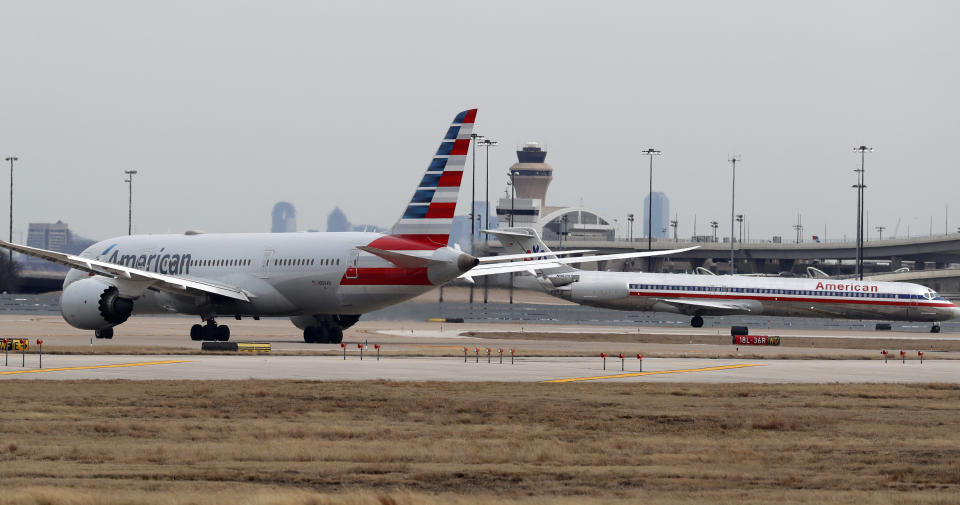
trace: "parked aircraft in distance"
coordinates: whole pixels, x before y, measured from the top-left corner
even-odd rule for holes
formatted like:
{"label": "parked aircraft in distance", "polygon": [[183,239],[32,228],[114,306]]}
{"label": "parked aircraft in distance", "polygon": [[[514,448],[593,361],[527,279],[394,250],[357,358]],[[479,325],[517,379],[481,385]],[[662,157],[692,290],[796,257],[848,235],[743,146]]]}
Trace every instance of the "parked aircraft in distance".
{"label": "parked aircraft in distance", "polygon": [[345,329],[356,323],[364,313],[405,301],[443,284],[474,267],[480,260],[447,245],[477,109],[458,113],[423,175],[419,176],[414,194],[389,235],[360,232],[332,233],[248,233],[121,236],[95,243],[77,256],[0,241],[0,246],[71,267],[64,282],[60,309],[65,320],[74,327],[93,330],[98,338],[112,338],[114,329],[134,314],[179,313],[199,316],[201,321],[189,330],[192,340],[229,340],[229,327],[214,321],[218,316],[235,317],[287,316],[300,329],[306,342],[339,343]]}
{"label": "parked aircraft in distance", "polygon": [[[703,316],[758,314],[792,317],[816,317],[897,321],[932,322],[931,332],[940,332],[940,322],[960,316],[960,308],[927,287],[911,283],[847,280],[716,275],[670,274],[635,272],[584,271],[562,263],[568,258],[559,258],[550,251],[533,228],[511,228],[487,231],[499,239],[508,253],[528,253],[537,251],[545,265],[525,269],[535,276],[542,289],[554,296],[585,305],[621,310],[669,312],[691,316],[691,326],[700,327],[704,324]],[[479,270],[465,273],[464,277],[481,275]]]}

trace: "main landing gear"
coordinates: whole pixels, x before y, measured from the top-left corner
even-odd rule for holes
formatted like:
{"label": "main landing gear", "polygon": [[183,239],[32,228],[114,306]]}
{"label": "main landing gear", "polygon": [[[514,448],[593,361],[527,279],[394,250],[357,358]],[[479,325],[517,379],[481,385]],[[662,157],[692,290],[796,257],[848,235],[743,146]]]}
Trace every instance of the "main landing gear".
{"label": "main landing gear", "polygon": [[693,316],[691,320],[691,326],[695,328],[699,328],[703,326],[704,322],[703,318],[700,316]]}
{"label": "main landing gear", "polygon": [[933,324],[930,330],[931,333],[940,333],[941,329],[941,327],[939,323],[934,323],[936,324]]}
{"label": "main landing gear", "polygon": [[209,319],[205,325],[195,324],[191,327],[190,334],[191,340],[198,341],[204,340],[213,341],[228,341],[230,336],[230,331],[228,325],[218,325],[213,319]]}
{"label": "main landing gear", "polygon": [[113,339],[113,328],[111,327],[99,330],[95,330],[95,337],[99,339]]}
{"label": "main landing gear", "polygon": [[303,331],[304,341],[308,343],[341,343],[343,338],[343,332],[342,328],[333,326],[322,325],[320,326],[307,326]]}

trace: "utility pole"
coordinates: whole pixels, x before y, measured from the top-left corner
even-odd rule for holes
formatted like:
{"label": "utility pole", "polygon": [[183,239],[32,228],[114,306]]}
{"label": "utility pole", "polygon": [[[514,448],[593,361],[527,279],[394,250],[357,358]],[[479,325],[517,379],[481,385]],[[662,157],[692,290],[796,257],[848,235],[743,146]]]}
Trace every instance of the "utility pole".
{"label": "utility pole", "polygon": [[136,170],[127,170],[123,172],[128,175],[128,178],[123,181],[127,182],[129,186],[128,209],[128,235],[132,235],[132,184],[133,176],[139,172]]}
{"label": "utility pole", "polygon": [[[640,152],[649,157],[649,181],[648,204],[648,228],[647,232],[648,244],[648,251],[652,251],[652,236],[653,232],[652,223],[652,175],[653,157],[661,155],[661,151],[651,148]],[[651,273],[652,257],[647,257],[647,271]]]}
{"label": "utility pole", "polygon": [[863,239],[864,231],[864,207],[865,171],[865,154],[874,150],[864,145],[862,145],[852,150],[861,154],[861,167],[855,170],[858,175],[858,179],[856,187],[858,192],[857,209],[857,248],[856,271],[859,280],[863,280],[863,253],[864,243]]}
{"label": "utility pole", "polygon": [[886,227],[882,226],[877,226],[876,229],[879,233],[879,240],[882,241],[882,234]]}
{"label": "utility pole", "polygon": [[739,241],[742,245],[743,239],[743,229],[744,215],[742,214],[737,214],[736,216],[736,220],[739,226]]}
{"label": "utility pole", "polygon": [[[514,225],[515,207],[515,170],[511,169],[509,174],[510,178],[511,192],[511,204],[510,225],[511,229]],[[512,272],[511,275],[512,278]]]}
{"label": "utility pole", "polygon": [[674,219],[670,221],[670,225],[673,229],[673,237],[675,242],[678,242],[677,232],[678,224],[678,218],[676,214]]}
{"label": "utility pole", "polygon": [[734,237],[734,230],[735,186],[736,163],[741,160],[740,155],[732,155],[729,159],[732,165],[732,175],[731,198],[731,219],[730,224],[731,228],[730,237],[730,271],[731,275],[735,274]]}
{"label": "utility pole", "polygon": [[714,243],[718,242],[717,234],[718,222],[714,220],[715,221],[710,221],[710,225],[713,230],[713,241]]}
{"label": "utility pole", "polygon": [[474,216],[476,215],[475,202],[475,186],[476,182],[475,178],[476,164],[477,141],[483,138],[483,136],[476,133],[471,133],[470,136],[473,144],[472,159],[473,167],[472,165],[471,200],[471,209],[470,213],[471,219],[471,255],[473,252],[473,248],[475,233],[475,220]]}
{"label": "utility pole", "polygon": [[[17,156],[10,156],[5,159],[10,163],[10,196],[9,219],[9,233],[8,242],[12,243],[13,210],[13,176],[14,162],[19,160]],[[12,250],[8,250],[9,258],[12,264]]]}
{"label": "utility pole", "polygon": [[797,224],[792,226],[797,231],[796,242],[797,244],[801,243],[802,233],[803,228],[801,218],[802,220],[802,216],[798,212],[798,217]]}
{"label": "utility pole", "polygon": [[627,219],[629,224],[629,228],[628,241],[631,242],[633,241],[633,232],[634,214],[630,213],[629,215],[628,213]]}
{"label": "utility pole", "polygon": [[[489,202],[489,148],[498,144],[498,142],[487,138],[485,138],[478,143],[486,147],[486,182],[485,205],[485,229],[489,229]],[[485,234],[484,240],[485,244],[487,243],[489,238],[488,234]]]}

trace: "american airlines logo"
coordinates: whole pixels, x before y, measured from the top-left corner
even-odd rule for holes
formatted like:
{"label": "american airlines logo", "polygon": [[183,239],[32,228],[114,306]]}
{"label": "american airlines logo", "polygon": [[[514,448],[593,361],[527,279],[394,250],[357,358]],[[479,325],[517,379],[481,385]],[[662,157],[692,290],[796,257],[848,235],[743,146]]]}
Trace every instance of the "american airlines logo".
{"label": "american airlines logo", "polygon": [[[542,250],[539,245],[534,245],[531,250],[526,250],[526,253],[529,254],[539,253],[543,251]],[[544,256],[540,257],[530,258],[526,258],[524,261],[542,260],[547,258]]]}
{"label": "american airlines logo", "polygon": [[878,287],[876,286],[853,284],[838,284],[818,282],[816,290],[852,291],[857,292],[878,292]]}
{"label": "american airlines logo", "polygon": [[121,255],[119,249],[114,249],[116,243],[103,252],[103,256],[113,248],[113,252],[106,261],[115,264],[152,272],[169,275],[189,274],[189,270],[192,257],[190,254],[171,253],[163,254],[165,248],[161,248],[158,254],[125,254]]}

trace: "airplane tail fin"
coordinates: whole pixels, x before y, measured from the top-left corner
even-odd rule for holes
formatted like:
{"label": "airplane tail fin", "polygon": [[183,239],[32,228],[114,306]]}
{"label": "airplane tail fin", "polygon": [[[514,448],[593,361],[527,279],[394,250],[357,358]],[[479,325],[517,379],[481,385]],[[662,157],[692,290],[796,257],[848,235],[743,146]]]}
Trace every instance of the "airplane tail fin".
{"label": "airplane tail fin", "polygon": [[471,140],[471,134],[478,109],[470,109],[457,114],[425,172],[403,214],[391,230],[391,245],[384,244],[387,249],[405,248],[410,249],[436,249],[446,246],[448,242],[462,178],[465,163]]}
{"label": "airplane tail fin", "polygon": [[[491,230],[484,230],[485,232],[497,237],[508,254],[518,254],[545,253],[542,257],[529,258],[533,260],[557,259],[557,257],[546,245],[542,240],[536,230],[532,228],[516,227],[518,228],[511,228]],[[551,273],[578,271],[576,268],[566,265],[552,268],[544,271]]]}

